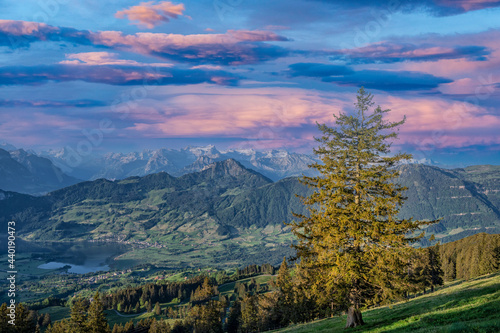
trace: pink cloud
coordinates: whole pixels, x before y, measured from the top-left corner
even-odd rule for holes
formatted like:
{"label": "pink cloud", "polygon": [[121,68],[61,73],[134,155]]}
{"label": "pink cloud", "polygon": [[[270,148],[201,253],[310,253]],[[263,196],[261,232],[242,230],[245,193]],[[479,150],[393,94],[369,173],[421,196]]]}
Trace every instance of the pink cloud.
{"label": "pink cloud", "polygon": [[8,141],[15,145],[19,146],[58,145],[63,145],[67,144],[64,138],[67,138],[68,133],[72,134],[76,133],[81,134],[81,130],[87,128],[91,128],[95,124],[91,121],[58,115],[36,112],[27,114],[27,110],[23,112],[9,113],[0,113],[0,137],[4,138],[8,138]]}
{"label": "pink cloud", "polygon": [[57,27],[50,26],[44,23],[30,22],[22,21],[4,20],[0,20],[0,31],[16,36],[27,35],[35,36],[43,40],[45,39],[48,34],[52,33],[56,33],[60,31]]}
{"label": "pink cloud", "polygon": [[[455,45],[479,45],[487,48],[489,53],[486,59],[478,59],[476,60],[464,58],[448,59],[438,59],[434,61],[410,62],[401,62],[394,64],[390,64],[390,69],[409,71],[417,71],[451,79],[455,82],[440,85],[438,90],[446,94],[475,94],[478,90],[482,95],[486,88],[490,93],[500,81],[500,77],[495,74],[500,66],[500,30],[496,29],[490,29],[490,30],[478,33],[445,35],[429,34],[417,37],[412,37],[411,42],[415,44],[428,43],[434,45],[439,45],[443,48],[449,48]],[[392,41],[396,43],[406,42],[409,38],[400,37]],[[384,64],[378,66],[388,66]]]}
{"label": "pink cloud", "polygon": [[240,42],[269,41],[287,41],[285,37],[266,31],[229,30],[226,34],[200,34],[186,35],[158,33],[139,33],[131,35],[125,35],[121,32],[115,31],[105,31],[92,34],[92,39],[97,45],[114,46],[129,46],[141,50],[141,49],[149,51],[163,52],[167,47],[176,48],[184,48],[199,45],[228,45]]}
{"label": "pink cloud", "polygon": [[381,63],[392,63],[408,61],[415,62],[421,62],[436,61],[442,59],[448,59],[483,60],[489,54],[489,50],[485,47],[476,45],[456,46],[464,44],[462,43],[455,45],[444,45],[440,42],[433,43],[432,39],[427,41],[421,41],[419,40],[410,42],[398,40],[396,41],[384,41],[370,44],[366,46],[350,49],[345,49],[327,52],[333,55],[333,59],[346,60],[352,63],[358,64]]}
{"label": "pink cloud", "polygon": [[207,65],[198,65],[196,66],[192,66],[191,69],[197,69],[214,70],[222,70],[222,68],[221,66]]}
{"label": "pink cloud", "polygon": [[[314,92],[295,88],[252,88],[240,89],[200,85],[197,94],[192,93],[184,87],[174,87],[162,92],[141,104],[141,112],[129,114],[132,125],[123,134],[150,138],[192,137],[226,137],[247,139],[240,143],[261,149],[284,147],[303,147],[311,144],[313,136],[318,136],[319,132],[315,128],[316,122],[334,125],[332,114],[337,114],[342,110],[351,111],[354,94]],[[394,145],[408,144],[417,147],[461,147],[479,144],[500,144],[500,138],[497,133],[500,123],[500,117],[489,113],[487,109],[467,103],[424,97],[396,97],[388,95],[375,95],[375,103],[392,110],[388,116],[391,121],[399,121],[406,115],[408,120],[400,129],[400,137]]]}
{"label": "pink cloud", "polygon": [[8,20],[0,20],[0,46],[7,46],[13,49],[29,46],[31,42],[40,41],[60,41],[62,40],[72,42],[79,44],[88,44],[91,42],[88,40],[89,32],[84,30],[80,31],[72,28],[58,27],[51,26],[44,23]]}
{"label": "pink cloud", "polygon": [[470,78],[462,78],[450,83],[441,85],[438,89],[443,93],[448,94],[463,94],[465,95],[470,94],[474,94],[475,91],[480,84],[481,83],[477,81]]}
{"label": "pink cloud", "polygon": [[132,21],[138,21],[132,24],[134,24],[152,29],[156,26],[169,21],[171,19],[183,15],[185,8],[183,4],[173,4],[172,2],[164,1],[155,4],[152,0],[149,2],[143,2],[136,6],[133,6],[127,9],[117,12],[115,16],[122,19],[126,17]]}
{"label": "pink cloud", "polygon": [[451,101],[439,99],[417,98],[410,99],[389,96],[381,103],[383,107],[391,109],[390,119],[394,121],[401,120],[406,114],[407,122],[401,127],[399,144],[405,143],[418,146],[423,144],[438,148],[449,147],[461,147],[482,144],[500,144],[500,138],[497,133],[500,123],[500,116],[489,114],[488,110],[466,102]]}
{"label": "pink cloud", "polygon": [[105,31],[93,32],[61,27],[54,27],[41,23],[19,21],[3,20],[0,24],[0,44],[15,48],[27,46],[36,41],[66,41],[82,45],[92,44],[98,46],[105,46],[113,49],[124,50],[157,57],[170,59],[175,61],[202,64],[236,65],[257,63],[282,57],[288,55],[288,50],[275,45],[263,43],[267,41],[287,41],[288,39],[273,32],[257,30],[230,30],[223,34],[194,34],[190,35],[155,33],[147,33],[125,34],[119,31]]}
{"label": "pink cloud", "polygon": [[248,41],[252,42],[259,41],[286,41],[289,40],[285,37],[281,36],[269,31],[253,30],[254,31],[244,30],[227,30],[227,34],[236,40],[243,41]]}
{"label": "pink cloud", "polygon": [[[288,128],[295,128],[305,126],[315,126],[316,121],[321,122],[332,120],[332,113],[338,113],[341,107],[345,102],[337,98],[328,98],[316,92],[311,92],[300,89],[286,88],[274,88],[218,89],[207,86],[200,86],[196,94],[181,88],[174,88],[168,92],[173,96],[163,96],[164,100],[159,101],[153,100],[144,103],[140,113],[130,115],[134,125],[128,129],[149,137],[174,137],[207,136],[244,137],[256,140],[261,137],[285,140],[290,133],[286,134]],[[148,111],[145,115],[144,106]]]}
{"label": "pink cloud", "polygon": [[67,54],[66,58],[71,60],[66,60],[59,62],[60,64],[75,65],[93,65],[91,66],[100,65],[109,65],[132,66],[143,66],[166,67],[173,67],[173,64],[165,63],[140,63],[136,61],[132,60],[118,59],[118,53],[102,52],[86,52],[84,53]]}
{"label": "pink cloud", "polygon": [[131,35],[126,35],[117,31],[105,31],[92,34],[91,38],[94,44],[120,49],[131,50],[142,54],[153,55],[165,58],[171,58],[175,60],[194,61],[204,61],[235,65],[258,62],[282,56],[286,53],[283,49],[273,45],[250,43],[248,42],[283,41],[288,39],[272,32],[264,31],[229,30],[226,34],[197,34],[189,35],[154,33],[139,33]]}
{"label": "pink cloud", "polygon": [[[487,61],[472,61],[466,58],[446,59],[437,59],[437,61],[432,62],[410,63],[410,62],[402,64],[402,68],[409,70],[419,70],[438,75],[456,77],[460,78],[461,75],[473,73],[477,74],[477,71],[491,71],[497,68],[500,63],[500,30],[496,29],[490,29],[490,30],[478,33],[445,35],[430,34],[419,37],[412,37],[412,43],[426,43],[438,45],[443,48],[450,48],[456,45],[479,45],[487,48],[489,52]],[[401,40],[407,40],[407,38],[401,38]]]}
{"label": "pink cloud", "polygon": [[39,85],[46,84],[51,81],[58,82],[81,81],[114,85],[188,85],[204,83],[231,85],[237,84],[239,78],[235,75],[224,71],[209,71],[198,69],[190,69],[159,67],[131,66],[100,66],[90,65],[86,66],[78,65],[59,64],[57,65],[23,66],[13,67],[0,67],[0,85],[4,86],[13,85]]}
{"label": "pink cloud", "polygon": [[480,9],[498,7],[499,1],[491,0],[436,0],[436,4],[447,7],[457,8],[461,8],[465,11],[479,10]]}
{"label": "pink cloud", "polygon": [[[430,74],[448,77],[457,80],[467,78],[476,81],[476,86],[481,84],[479,79],[490,76],[500,64],[500,51],[493,51],[488,62],[470,62],[458,59],[450,60],[440,60],[436,62],[429,63],[409,64],[411,63],[404,64],[401,68],[405,70],[425,72]],[[489,82],[492,83],[498,82],[497,76],[494,82]]]}

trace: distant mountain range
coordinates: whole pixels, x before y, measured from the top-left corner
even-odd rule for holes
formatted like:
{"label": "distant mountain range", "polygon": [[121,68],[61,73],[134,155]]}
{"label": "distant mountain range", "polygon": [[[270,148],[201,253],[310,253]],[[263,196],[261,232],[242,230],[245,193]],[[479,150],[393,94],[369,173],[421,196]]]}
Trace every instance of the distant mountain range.
{"label": "distant mountain range", "polygon": [[52,150],[40,153],[41,155],[50,159],[67,174],[80,179],[91,180],[102,178],[111,179],[123,179],[133,176],[141,176],[161,172],[166,172],[174,176],[179,176],[185,174],[202,170],[212,163],[230,158],[236,160],[248,168],[256,171],[273,180],[294,176],[299,176],[304,173],[310,175],[311,171],[307,166],[315,162],[315,158],[309,155],[288,152],[284,150],[274,150],[262,152],[251,149],[236,149],[220,151],[211,145],[205,147],[186,147],[178,150],[170,149],[145,150],[141,152],[133,152],[125,154],[119,153],[110,153],[103,156],[94,156],[90,158],[81,159],[81,163],[74,163],[79,160],[74,151],[68,149]]}
{"label": "distant mountain range", "polygon": [[[306,213],[296,194],[305,196],[311,191],[299,182],[297,176],[314,174],[307,166],[316,161],[313,156],[278,150],[263,152],[239,149],[220,151],[213,146],[150,150],[125,154],[118,153],[78,160],[66,149],[41,153],[22,150],[7,144],[0,144],[0,223],[15,219],[18,236],[28,241],[64,241],[101,240],[161,248],[162,257],[177,258],[175,264],[183,266],[199,260],[205,264],[231,261],[241,263],[242,258],[248,258],[249,262],[259,262],[258,258],[279,263],[284,256],[292,253],[289,246],[293,239],[288,227],[282,223],[292,221],[291,212]],[[412,161],[401,166],[398,182],[408,187],[406,194],[408,198],[401,210],[401,216],[419,219],[443,219],[426,229],[427,237],[434,233],[439,241],[448,242],[481,232],[500,233],[500,166],[475,166],[457,169],[444,169]]]}
{"label": "distant mountain range", "polygon": [[[93,154],[83,157],[70,148],[44,151],[39,153],[30,150],[24,151],[6,143],[1,143],[0,148],[9,152],[12,158],[29,169],[32,174],[31,180],[26,180],[26,171],[22,168],[12,168],[13,164],[5,159],[0,161],[0,169],[10,170],[3,182],[0,181],[0,189],[30,194],[43,194],[76,183],[78,179],[83,180],[93,180],[103,178],[111,180],[119,180],[134,176],[143,176],[160,172],[166,172],[173,176],[179,176],[189,173],[200,171],[213,163],[231,158],[237,161],[247,168],[258,172],[274,181],[289,177],[308,176],[315,175],[315,171],[308,166],[318,160],[315,156],[290,152],[283,150],[257,151],[253,149],[233,149],[220,151],[212,145],[201,147],[187,147],[180,149],[168,149],[146,150],[141,152],[119,153],[110,153],[103,155]],[[53,170],[58,179],[54,181],[54,174],[50,172],[47,176],[38,177],[40,173],[45,175],[48,170]],[[412,160],[411,163],[433,164],[431,160],[419,161]],[[21,182],[13,181],[21,178]]]}
{"label": "distant mountain range", "polygon": [[8,151],[0,148],[0,189],[11,191],[34,194],[42,194],[78,183],[80,180],[72,177],[65,174],[48,159],[27,152],[21,149]]}
{"label": "distant mountain range", "polygon": [[[292,221],[291,212],[304,213],[305,209],[296,195],[307,195],[311,190],[302,185],[295,176],[274,182],[261,174],[245,167],[233,158],[207,165],[202,171],[174,177],[165,172],[113,181],[102,179],[84,182],[37,197],[0,190],[0,221],[17,220],[17,234],[27,240],[52,240],[56,241],[95,240],[155,244],[168,247],[173,254],[195,253],[197,258],[215,254],[215,244],[229,248],[240,253],[278,253],[277,257],[287,251],[292,238],[288,228],[282,223]],[[400,212],[402,217],[413,217],[419,219],[432,219],[443,218],[441,222],[426,229],[428,235],[434,234],[443,242],[459,239],[478,232],[500,233],[500,166],[478,166],[461,169],[447,170],[430,166],[410,164],[402,166],[398,182],[408,187],[407,200]]]}
{"label": "distant mountain range", "polygon": [[5,142],[1,142],[3,143],[0,143],[0,149],[2,149],[8,151],[16,150],[18,149],[14,146]]}

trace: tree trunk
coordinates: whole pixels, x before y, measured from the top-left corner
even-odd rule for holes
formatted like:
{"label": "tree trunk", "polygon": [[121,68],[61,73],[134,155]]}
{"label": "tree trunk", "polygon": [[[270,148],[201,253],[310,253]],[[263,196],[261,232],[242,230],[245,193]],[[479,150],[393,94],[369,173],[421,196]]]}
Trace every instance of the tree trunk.
{"label": "tree trunk", "polygon": [[346,323],[346,328],[350,328],[359,326],[364,325],[364,323],[362,317],[361,311],[353,306],[350,306],[348,310],[347,318]]}

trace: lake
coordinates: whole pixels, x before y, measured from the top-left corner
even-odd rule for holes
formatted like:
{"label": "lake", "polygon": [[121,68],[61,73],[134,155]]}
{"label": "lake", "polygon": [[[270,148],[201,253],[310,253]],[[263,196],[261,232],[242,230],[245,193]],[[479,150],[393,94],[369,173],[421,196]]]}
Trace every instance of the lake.
{"label": "lake", "polygon": [[92,272],[103,271],[108,271],[109,269],[109,265],[102,265],[95,266],[91,264],[79,265],[75,265],[67,263],[53,262],[48,262],[50,263],[43,264],[38,266],[38,268],[45,269],[56,269],[61,268],[65,266],[71,266],[71,268],[69,268],[67,272],[70,273],[84,274]]}
{"label": "lake", "polygon": [[51,243],[50,246],[54,252],[50,253],[50,258],[47,263],[39,265],[38,268],[45,269],[54,269],[61,268],[65,266],[71,266],[68,270],[69,273],[83,274],[100,271],[108,271],[112,265],[114,257],[128,251],[130,247],[120,244],[104,242],[81,242],[79,243],[59,243],[57,244]]}

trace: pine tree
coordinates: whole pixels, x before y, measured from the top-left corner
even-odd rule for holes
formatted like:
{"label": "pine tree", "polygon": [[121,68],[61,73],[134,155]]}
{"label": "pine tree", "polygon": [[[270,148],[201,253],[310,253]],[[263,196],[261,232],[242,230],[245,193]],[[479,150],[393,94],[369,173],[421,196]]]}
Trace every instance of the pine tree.
{"label": "pine tree", "polygon": [[190,313],[190,317],[193,321],[194,328],[193,332],[216,333],[223,333],[221,315],[221,303],[217,301],[210,301],[208,304],[200,306],[196,306],[191,309]]}
{"label": "pine tree", "polygon": [[279,325],[284,326],[288,325],[293,318],[292,317],[296,314],[294,300],[294,293],[292,279],[287,265],[286,258],[284,258],[278,272],[278,275],[276,279],[276,286],[278,290],[278,297],[276,306],[279,313],[280,319]]}
{"label": "pine tree", "polygon": [[258,320],[259,322],[258,311],[257,296],[251,296],[245,298],[241,303],[241,324],[243,331],[248,332],[253,332],[257,331],[258,327]]}
{"label": "pine tree", "polygon": [[130,331],[134,329],[134,324],[132,320],[128,322],[127,322],[124,327],[125,331],[126,332]]}
{"label": "pine tree", "polygon": [[451,281],[455,279],[456,277],[456,265],[455,258],[450,257],[445,261],[443,263],[444,279],[447,281]]}
{"label": "pine tree", "polygon": [[400,161],[410,159],[410,155],[400,153],[390,157],[391,140],[398,137],[394,130],[405,121],[389,122],[383,119],[388,110],[382,110],[379,105],[371,114],[369,110],[373,105],[372,96],[362,88],[358,91],[355,116],[342,113],[338,116],[334,115],[336,126],[331,128],[324,124],[317,124],[323,135],[316,139],[320,144],[314,151],[321,159],[322,163],[316,163],[311,166],[322,174],[317,177],[302,177],[302,182],[315,189],[314,193],[302,199],[309,211],[308,215],[294,214],[299,220],[291,223],[293,233],[299,238],[295,247],[302,266],[315,273],[313,286],[318,292],[328,296],[338,309],[348,311],[346,327],[354,327],[363,324],[361,308],[374,299],[396,298],[404,288],[404,278],[412,243],[419,237],[408,237],[409,233],[416,231],[424,222],[397,218],[398,211],[405,198],[403,194],[405,188],[391,182],[398,174],[396,167]]}
{"label": "pine tree", "polygon": [[[35,332],[36,326],[36,319],[34,315],[27,308],[22,305],[24,304],[17,304],[15,311],[15,326],[8,324],[8,328],[10,328],[12,332]],[[9,332],[9,330],[6,331]]]}
{"label": "pine tree", "polygon": [[178,291],[177,299],[178,298],[181,302],[183,298],[183,291],[181,286]]}
{"label": "pine tree", "polygon": [[9,325],[8,323],[9,317],[7,316],[8,312],[7,304],[5,303],[3,303],[0,307],[0,332],[8,332],[9,330]]}
{"label": "pine tree", "polygon": [[493,271],[500,270],[500,246],[497,246],[493,249],[492,254],[492,265]]}
{"label": "pine tree", "polygon": [[158,317],[161,313],[161,308],[159,302],[156,302],[154,309],[155,316],[156,315],[158,315]]}
{"label": "pine tree", "polygon": [[241,325],[241,304],[239,301],[235,301],[229,312],[226,325],[226,331],[229,333],[236,333],[238,332]]}
{"label": "pine tree", "polygon": [[69,320],[60,320],[62,321],[58,321],[51,325],[50,324],[45,332],[46,333],[62,333],[73,332],[71,324]]}
{"label": "pine tree", "polygon": [[[310,277],[311,272],[304,269],[300,265],[296,265],[295,269],[295,273],[292,279],[293,305],[293,313],[292,322],[296,323],[307,322],[319,317],[323,317],[326,315],[330,315],[334,312],[329,309],[326,311],[318,311],[319,309],[317,305],[320,303],[318,299],[318,293],[313,292],[310,287],[311,278]],[[324,293],[319,293],[321,295]]]}
{"label": "pine tree", "polygon": [[96,292],[92,301],[90,304],[88,311],[87,324],[88,332],[93,333],[106,333],[111,332],[104,313],[104,309],[101,298],[99,292]]}
{"label": "pine tree", "polygon": [[163,320],[156,321],[158,320],[154,319],[152,323],[148,332],[149,333],[169,333],[170,331],[169,325]]}
{"label": "pine tree", "polygon": [[134,308],[134,313],[140,313],[140,302],[137,302]]}
{"label": "pine tree", "polygon": [[426,248],[425,251],[427,258],[427,273],[429,277],[431,292],[433,292],[436,285],[443,285],[443,277],[444,273],[443,273],[439,251],[439,244],[431,247]]}
{"label": "pine tree", "polygon": [[41,326],[45,327],[51,324],[51,318],[49,313],[46,313],[43,317],[42,321]]}
{"label": "pine tree", "polygon": [[88,304],[87,300],[81,298],[77,298],[79,299],[74,300],[71,307],[70,320],[69,324],[71,332],[78,333],[83,333],[87,332],[86,322],[87,320],[87,316]]}

